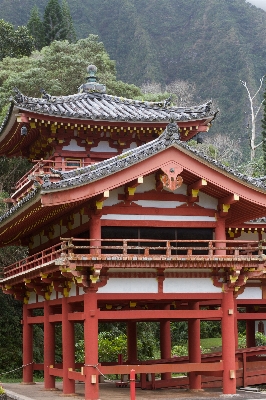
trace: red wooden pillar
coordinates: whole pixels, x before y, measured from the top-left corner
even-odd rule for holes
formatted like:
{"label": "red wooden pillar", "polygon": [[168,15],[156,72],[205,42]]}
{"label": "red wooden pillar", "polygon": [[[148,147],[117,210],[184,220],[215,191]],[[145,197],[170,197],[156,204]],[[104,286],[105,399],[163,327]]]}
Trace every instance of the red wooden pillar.
{"label": "red wooden pillar", "polygon": [[222,306],[223,315],[222,318],[222,356],[224,368],[223,377],[223,394],[236,394],[236,382],[235,359],[235,331],[234,304],[233,291],[231,290],[223,293]]}
{"label": "red wooden pillar", "polygon": [[[200,335],[200,319],[192,319],[188,321],[188,345],[189,363],[200,363],[201,361]],[[189,372],[189,386],[191,390],[201,390],[201,375],[198,375],[194,372]],[[189,303],[192,310],[199,310],[199,304],[200,303],[196,302]]]}
{"label": "red wooden pillar", "polygon": [[97,296],[96,292],[91,290],[92,291],[87,291],[84,295],[84,332],[85,354],[85,396],[85,400],[99,400],[99,391],[98,372],[97,368],[98,362],[98,319],[97,300]]}
{"label": "red wooden pillar", "polygon": [[[171,358],[171,334],[170,321],[165,320],[167,321],[161,321],[160,324],[160,344],[161,358],[164,359]],[[171,379],[171,374],[172,373],[168,372],[166,373],[162,373],[160,378],[164,380]],[[168,310],[170,309],[170,305],[166,305],[163,309]]]}
{"label": "red wooden pillar", "polygon": [[63,362],[63,394],[75,394],[75,381],[68,378],[68,372],[70,368],[74,370],[75,368],[75,344],[74,325],[70,320],[69,322],[68,314],[70,310],[70,306],[69,305],[68,300],[65,296],[62,300],[62,340]]}
{"label": "red wooden pillar", "polygon": [[238,326],[237,311],[238,313],[237,308],[237,304],[235,300],[234,305],[234,318],[235,322],[234,326],[235,325],[234,329],[235,333],[235,349],[238,349]]}
{"label": "red wooden pillar", "polygon": [[128,321],[127,326],[127,345],[128,363],[131,364],[136,364],[137,362],[137,323],[134,321]]}
{"label": "red wooden pillar", "polygon": [[[89,223],[90,234],[90,238],[93,239],[97,239],[95,240],[91,240],[90,245],[93,246],[100,246],[101,244],[101,224],[100,215],[91,215]],[[96,254],[102,252],[99,250],[95,249],[91,249],[90,253],[92,254]]]}
{"label": "red wooden pillar", "polygon": [[[216,247],[225,247],[226,245],[226,238],[225,223],[225,219],[223,218],[219,218],[219,216],[216,222],[215,233],[215,240],[223,241],[224,239],[224,242],[216,243]],[[216,256],[217,255],[226,255],[226,250],[220,249],[219,249],[215,251]]]}
{"label": "red wooden pillar", "polygon": [[27,304],[24,304],[23,307],[23,365],[27,365],[23,368],[23,383],[26,384],[32,384],[33,382],[33,331],[33,327],[30,323],[29,325],[27,318],[32,315],[31,314],[31,310],[29,310]]}
{"label": "red wooden pillar", "polygon": [[[255,335],[255,320],[247,320],[246,323],[246,347],[254,347],[256,346]],[[252,306],[248,306],[246,310],[248,312],[254,312],[254,310]]]}
{"label": "red wooden pillar", "polygon": [[44,304],[44,385],[45,389],[55,389],[55,377],[50,375],[49,370],[50,366],[55,364],[55,329],[54,325],[49,321],[50,311],[50,304],[49,306],[50,301],[45,301]]}

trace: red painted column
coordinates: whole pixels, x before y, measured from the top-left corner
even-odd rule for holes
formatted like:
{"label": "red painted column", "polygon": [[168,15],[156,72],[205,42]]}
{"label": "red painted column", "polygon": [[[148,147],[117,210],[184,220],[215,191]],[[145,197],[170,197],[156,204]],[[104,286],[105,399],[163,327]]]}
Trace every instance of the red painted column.
{"label": "red painted column", "polygon": [[224,367],[223,378],[223,394],[236,394],[236,382],[235,359],[235,331],[234,304],[233,291],[231,290],[223,293],[222,306],[223,315],[222,318],[222,358]]}
{"label": "red painted column", "polygon": [[85,354],[85,365],[84,369],[86,378],[85,379],[85,400],[99,400],[99,390],[98,371],[96,367],[94,367],[98,365],[98,320],[97,299],[97,295],[96,291],[88,290],[84,295],[84,332]]}
{"label": "red painted column", "polygon": [[128,321],[127,326],[127,355],[128,363],[131,364],[136,364],[138,359],[137,339],[137,323],[134,321]]}
{"label": "red painted column", "polygon": [[[225,247],[226,245],[226,238],[225,223],[225,219],[223,218],[218,218],[216,222],[215,233],[215,240],[224,240],[224,242],[216,243],[216,246],[219,247]],[[226,255],[226,250],[220,249],[219,249],[215,251],[216,256],[217,255]]]}
{"label": "red painted column", "polygon": [[234,322],[235,320],[234,324],[235,338],[235,349],[238,349],[238,328],[237,311],[237,304],[235,300],[234,305]]}
{"label": "red painted column", "polygon": [[[247,320],[246,323],[246,347],[254,347],[256,346],[255,335],[255,320]],[[247,307],[246,311],[249,312],[254,312],[254,308],[251,306],[249,307]]]}
{"label": "red painted column", "polygon": [[[188,321],[188,345],[189,363],[200,363],[201,361],[200,335],[200,319],[192,319]],[[201,390],[201,375],[198,375],[194,372],[189,372],[189,386],[191,390]],[[199,310],[199,302],[192,302],[188,304],[192,310]]]}
{"label": "red painted column", "polygon": [[[160,344],[161,358],[164,359],[171,358],[171,334],[170,321],[165,320],[167,321],[161,321],[160,324]],[[162,373],[161,375],[161,379],[164,380],[171,379],[171,374],[172,373],[168,372],[166,373]],[[170,305],[167,305],[163,308],[166,310],[170,310]]]}
{"label": "red painted column", "polygon": [[[101,239],[101,224],[100,215],[91,215],[89,223],[90,234],[90,238],[93,239]],[[100,246],[101,244],[101,240],[91,240],[90,245],[93,246]],[[92,254],[96,254],[102,252],[99,250],[95,249],[91,249],[90,253]]]}
{"label": "red painted column", "polygon": [[73,322],[69,321],[68,316],[69,311],[70,313],[70,308],[68,300],[65,296],[62,300],[62,340],[63,362],[63,394],[75,394],[75,381],[68,378],[68,372],[69,368],[75,369],[75,343],[74,326]]}
{"label": "red painted column", "polygon": [[33,359],[33,325],[29,324],[27,320],[27,317],[31,316],[31,310],[29,310],[27,304],[24,304],[23,307],[23,365],[28,365],[23,368],[23,383],[26,384],[32,384],[33,382],[33,363],[32,365]]}
{"label": "red painted column", "polygon": [[50,366],[55,364],[55,328],[53,323],[49,322],[50,308],[50,304],[49,306],[50,301],[45,301],[44,304],[44,385],[45,389],[55,389],[55,377],[50,375],[49,370]]}

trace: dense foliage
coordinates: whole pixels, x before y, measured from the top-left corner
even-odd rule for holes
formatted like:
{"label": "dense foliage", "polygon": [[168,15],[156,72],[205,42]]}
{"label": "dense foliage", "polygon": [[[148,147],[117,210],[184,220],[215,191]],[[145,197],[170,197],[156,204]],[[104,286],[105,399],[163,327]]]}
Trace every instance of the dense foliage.
{"label": "dense foliage", "polygon": [[19,26],[16,30],[12,24],[1,19],[0,22],[0,60],[6,57],[17,57],[17,58],[30,55],[34,47],[34,41],[28,30],[25,26]]}
{"label": "dense foliage", "polygon": [[263,112],[262,127],[262,131],[263,145],[262,143],[263,151],[263,171],[265,176],[266,174],[266,89],[264,93]]}
{"label": "dense foliage", "polygon": [[115,62],[111,60],[102,43],[98,41],[98,37],[94,35],[90,35],[87,39],[82,39],[75,43],[70,43],[67,41],[55,41],[49,46],[45,47],[39,52],[34,52],[31,57],[23,57],[22,59],[6,58],[0,63],[0,116],[3,108],[9,103],[9,99],[13,92],[13,87],[18,87],[24,94],[29,96],[40,97],[40,89],[43,88],[53,95],[65,95],[77,93],[79,87],[85,80],[87,74],[86,69],[89,63],[95,64],[98,69],[98,79],[107,85],[107,93],[131,98],[142,95],[140,89],[133,85],[127,84],[117,80],[116,75]]}

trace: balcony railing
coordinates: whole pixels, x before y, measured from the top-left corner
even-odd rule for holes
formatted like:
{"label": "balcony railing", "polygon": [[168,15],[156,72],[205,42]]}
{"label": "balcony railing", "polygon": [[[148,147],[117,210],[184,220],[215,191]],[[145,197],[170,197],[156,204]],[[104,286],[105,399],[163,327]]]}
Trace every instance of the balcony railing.
{"label": "balcony railing", "polygon": [[55,260],[63,257],[72,260],[111,260],[116,259],[136,261],[141,260],[141,261],[164,260],[168,261],[181,260],[185,261],[194,260],[211,260],[222,259],[226,261],[235,260],[239,262],[243,261],[252,261],[257,262],[263,258],[266,250],[266,243],[262,241],[239,241],[229,240],[225,241],[211,240],[165,240],[161,239],[157,240],[153,239],[88,239],[68,238],[58,244],[26,258],[4,268],[4,279],[44,265],[53,264]]}
{"label": "balcony railing", "polygon": [[47,160],[41,160],[37,161],[35,165],[23,176],[17,182],[14,188],[15,191],[11,198],[16,198],[18,194],[21,196],[21,194],[32,186],[32,182],[29,181],[33,178],[37,178],[47,174],[51,174],[51,168],[58,170],[66,171],[87,166],[92,164],[90,163],[85,163],[82,159],[80,165],[69,165],[70,161],[68,160],[61,160],[57,161]]}

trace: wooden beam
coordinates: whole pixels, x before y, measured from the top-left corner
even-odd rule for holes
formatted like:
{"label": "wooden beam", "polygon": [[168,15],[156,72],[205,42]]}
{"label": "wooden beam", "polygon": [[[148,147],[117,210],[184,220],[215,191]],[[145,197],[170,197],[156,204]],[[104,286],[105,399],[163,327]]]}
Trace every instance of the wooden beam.
{"label": "wooden beam", "polygon": [[204,179],[199,179],[199,180],[188,186],[188,191],[190,194],[192,190],[200,190],[203,186],[207,186],[207,181]]}
{"label": "wooden beam", "polygon": [[219,199],[218,203],[219,215],[222,217],[224,217],[228,215],[228,212],[230,208],[230,205],[236,203],[238,200],[239,202],[239,196],[236,194],[232,194],[228,196],[220,199]]}
{"label": "wooden beam", "polygon": [[187,187],[187,191],[188,201],[190,203],[194,202],[198,202],[199,200],[198,194],[200,189],[205,186],[207,185],[207,181],[203,179],[200,179]]}
{"label": "wooden beam", "polygon": [[137,186],[143,183],[143,176],[139,176],[138,178],[126,184],[124,189],[125,195],[125,199],[126,201],[131,200],[133,199],[135,191],[136,191]]}
{"label": "wooden beam", "polygon": [[239,202],[239,195],[235,194],[231,194],[226,197],[219,199],[218,204],[221,205],[226,205],[224,204],[230,205],[236,203],[238,200]]}
{"label": "wooden beam", "polygon": [[200,372],[215,371],[223,371],[224,366],[223,365],[223,361],[218,362],[210,363],[191,363],[177,364],[173,363],[169,364],[165,364],[159,363],[161,364],[143,365],[119,365],[105,366],[101,365],[101,372],[105,374],[129,374],[131,369],[134,369],[136,373],[161,373],[170,372],[175,373],[196,371]]}
{"label": "wooden beam", "polygon": [[222,310],[159,310],[133,310],[121,311],[115,310],[117,311],[99,311],[99,320],[162,320],[166,320],[164,319],[174,320],[183,319],[181,320],[193,319],[197,319],[222,318]]}

